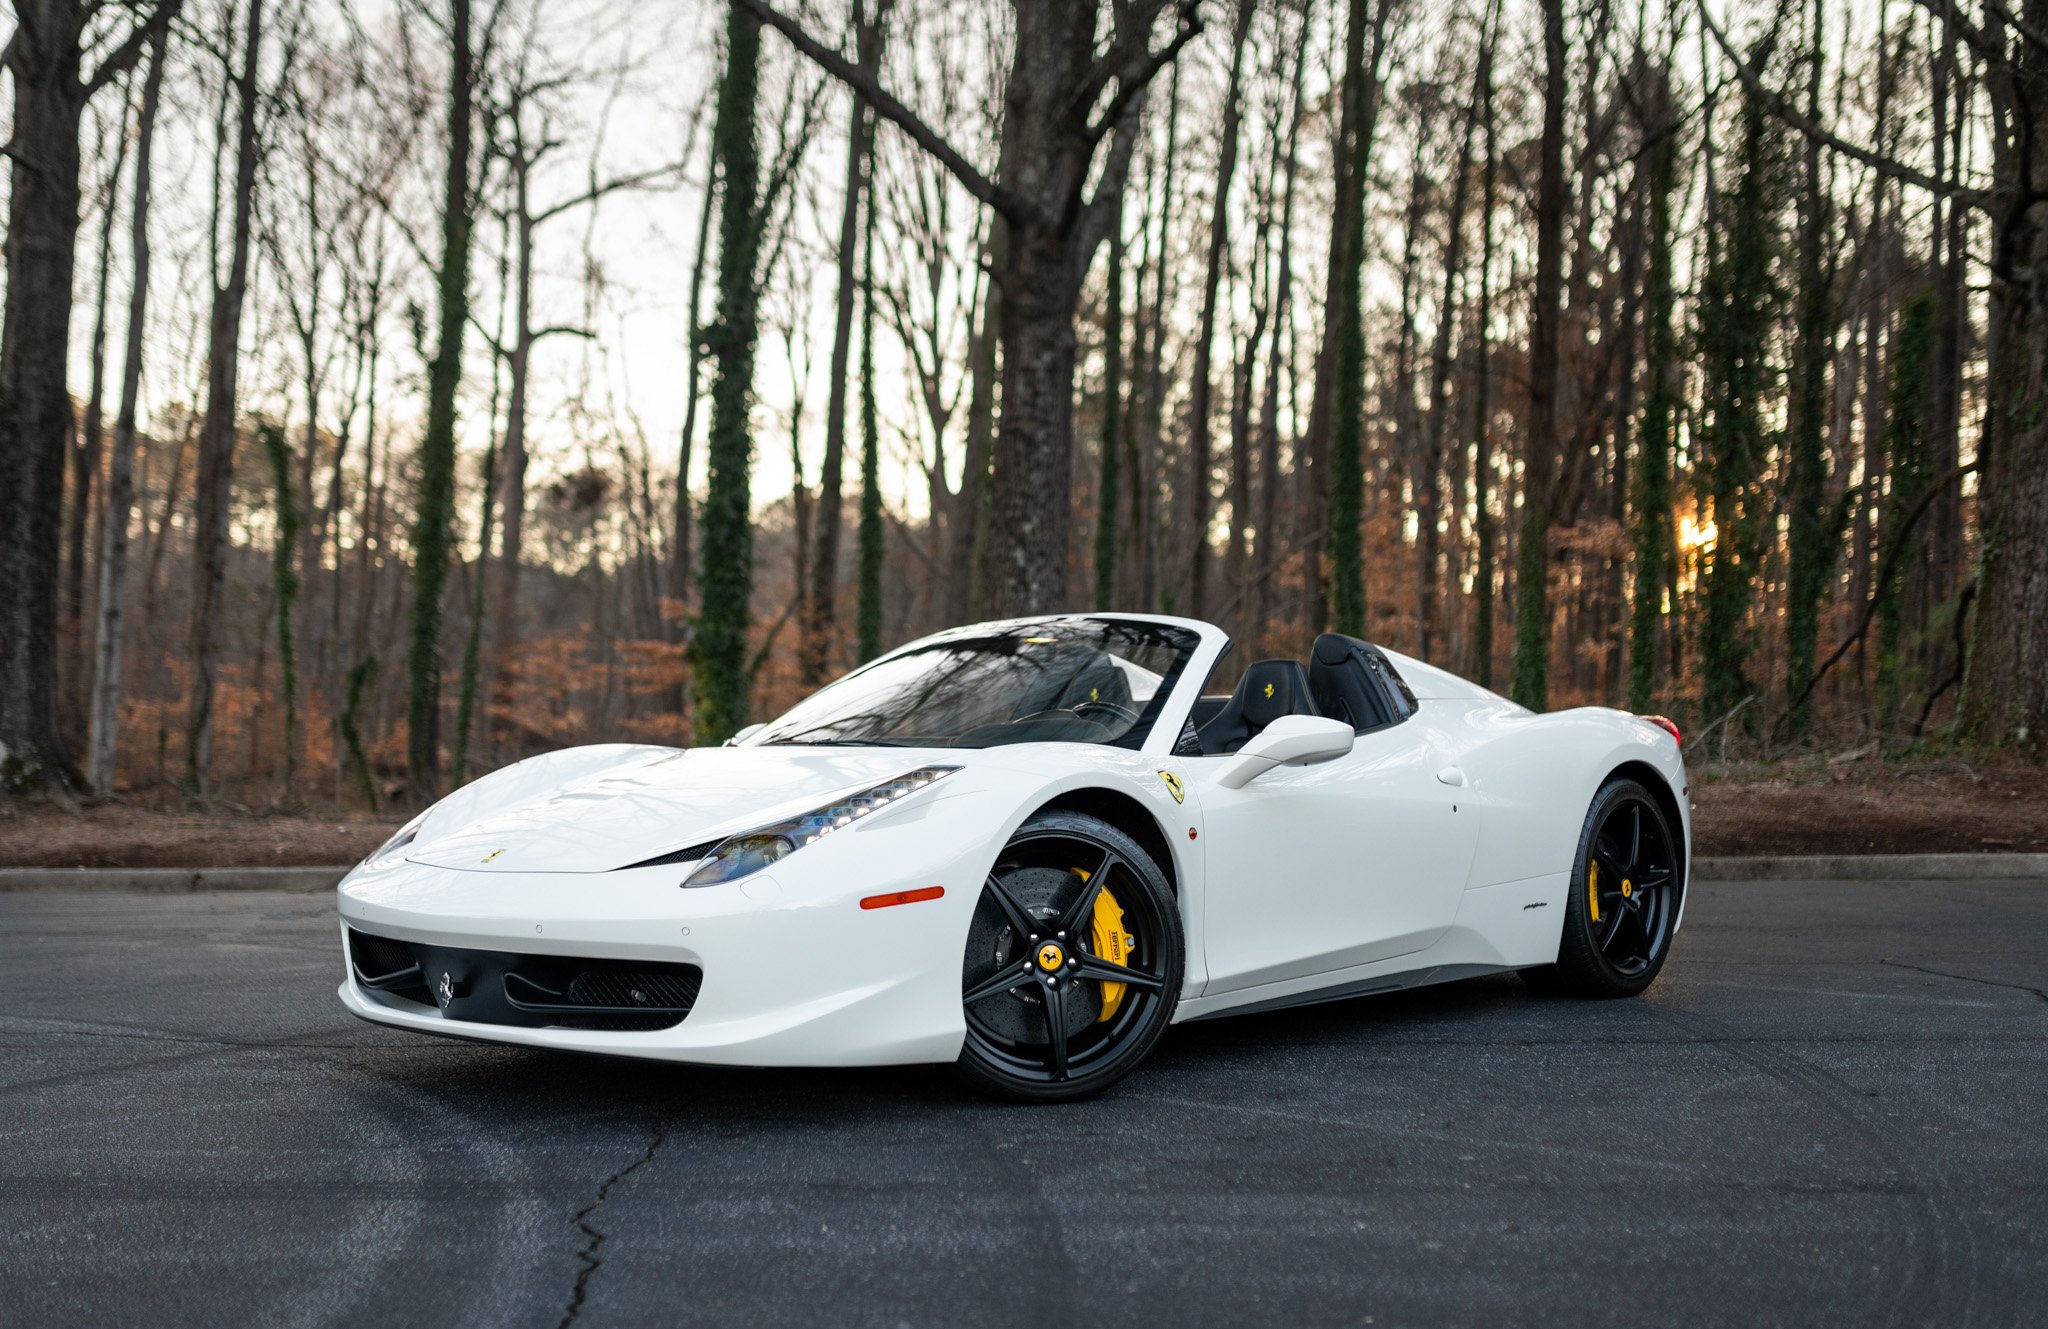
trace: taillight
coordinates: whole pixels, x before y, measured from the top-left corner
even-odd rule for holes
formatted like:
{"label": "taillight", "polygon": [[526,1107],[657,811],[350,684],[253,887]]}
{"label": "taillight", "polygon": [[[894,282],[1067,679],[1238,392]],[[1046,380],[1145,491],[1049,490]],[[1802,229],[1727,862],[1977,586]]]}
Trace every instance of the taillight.
{"label": "taillight", "polygon": [[1682,747],[1682,737],[1678,726],[1669,718],[1659,715],[1644,715],[1637,717],[1652,724],[1668,733],[1676,744]]}

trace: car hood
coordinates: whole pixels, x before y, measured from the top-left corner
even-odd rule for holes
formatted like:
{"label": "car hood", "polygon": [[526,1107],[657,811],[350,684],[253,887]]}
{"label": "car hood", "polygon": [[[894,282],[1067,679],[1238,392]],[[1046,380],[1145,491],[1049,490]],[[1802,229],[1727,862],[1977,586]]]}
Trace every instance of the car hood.
{"label": "car hood", "polygon": [[596,873],[611,871],[795,815],[935,761],[958,766],[970,753],[886,748],[728,747],[684,750],[617,745],[605,748],[568,750],[508,767],[453,794],[426,816],[407,858],[423,864],[476,871]]}

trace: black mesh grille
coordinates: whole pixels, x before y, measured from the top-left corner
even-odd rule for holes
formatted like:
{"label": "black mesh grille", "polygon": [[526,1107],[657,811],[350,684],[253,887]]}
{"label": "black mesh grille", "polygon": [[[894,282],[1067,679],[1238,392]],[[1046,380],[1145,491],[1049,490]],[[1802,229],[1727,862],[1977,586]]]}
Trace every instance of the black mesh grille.
{"label": "black mesh grille", "polygon": [[[425,1004],[432,1004],[433,1000],[411,946],[397,940],[376,936],[351,929],[348,935],[350,957],[359,981],[380,991]],[[408,971],[412,971],[410,979],[398,979]]]}
{"label": "black mesh grille", "polygon": [[[563,999],[564,1004],[615,1008],[641,1006],[688,1010],[694,1003],[701,983],[697,972],[692,966],[668,966],[663,969],[614,967],[584,969],[570,982]],[[624,1031],[661,1029],[679,1023],[679,1018],[661,1009],[643,1015],[610,1013],[599,1015],[560,1013],[557,1021],[564,1027]]]}

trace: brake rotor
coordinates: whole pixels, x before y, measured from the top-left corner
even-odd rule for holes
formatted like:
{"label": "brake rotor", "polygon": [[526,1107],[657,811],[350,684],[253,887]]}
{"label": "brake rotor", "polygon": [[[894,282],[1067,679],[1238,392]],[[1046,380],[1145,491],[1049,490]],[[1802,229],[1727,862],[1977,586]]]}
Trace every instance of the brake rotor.
{"label": "brake rotor", "polygon": [[[1017,935],[993,900],[984,894],[971,921],[963,986],[971,987],[1015,961],[1030,941]],[[1006,891],[1049,933],[1060,913],[1086,881],[1075,871],[1052,867],[1013,868],[1000,876]],[[990,1032],[1013,1043],[1044,1044],[1049,1040],[1042,1000],[1036,982],[1023,982],[1008,991],[1008,1000],[993,998],[980,1003],[970,1014]],[[1084,982],[1067,987],[1065,1031],[1069,1039],[1098,1020],[1103,1009],[1103,994],[1098,990],[1109,985]]]}

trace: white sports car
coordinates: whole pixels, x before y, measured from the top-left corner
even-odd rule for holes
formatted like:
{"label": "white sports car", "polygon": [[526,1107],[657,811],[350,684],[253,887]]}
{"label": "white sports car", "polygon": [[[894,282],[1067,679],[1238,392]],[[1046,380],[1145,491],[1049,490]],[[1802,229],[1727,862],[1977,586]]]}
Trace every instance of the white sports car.
{"label": "white sports car", "polygon": [[1066,1099],[1102,1089],[1135,1067],[1170,1024],[1518,969],[1539,985],[1589,995],[1634,995],[1655,979],[1681,920],[1689,859],[1688,783],[1670,722],[1591,707],[1540,716],[1431,666],[1342,635],[1322,635],[1308,658],[1252,662],[1228,696],[1201,694],[1230,641],[1212,624],[1154,615],[1054,615],[958,628],[898,648],[718,749],[596,745],[535,757],[475,781],[416,818],[339,884],[347,1009],[382,1025],[489,1041],[703,1064],[837,1066],[954,1061],[983,1087],[1026,1100]]}

